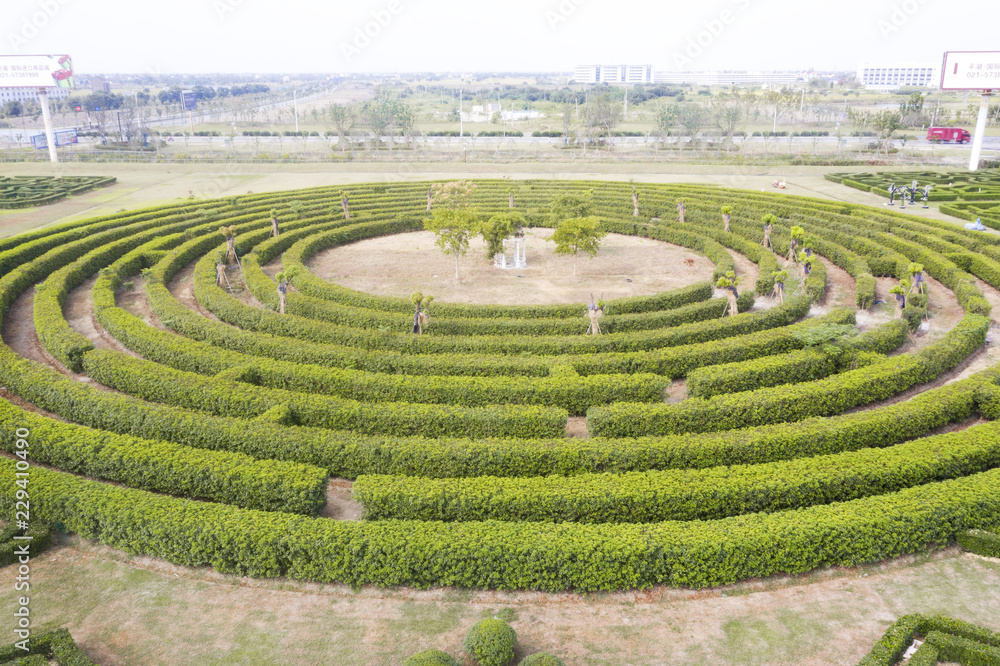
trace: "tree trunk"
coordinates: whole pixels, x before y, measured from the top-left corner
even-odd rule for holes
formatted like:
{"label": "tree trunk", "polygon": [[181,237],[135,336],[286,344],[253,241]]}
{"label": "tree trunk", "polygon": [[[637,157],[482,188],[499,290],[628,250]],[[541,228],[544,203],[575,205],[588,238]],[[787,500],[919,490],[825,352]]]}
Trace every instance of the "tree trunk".
{"label": "tree trunk", "polygon": [[284,291],[279,290],[279,311],[283,316],[286,312],[286,295]]}
{"label": "tree trunk", "polygon": [[272,233],[273,237],[278,237],[279,233],[278,222],[276,218],[272,218],[271,223],[272,221]]}
{"label": "tree trunk", "polygon": [[509,195],[509,208],[514,208],[514,196],[511,192]]}
{"label": "tree trunk", "polygon": [[458,253],[456,252],[456,266],[455,277],[457,281],[459,278],[459,260],[460,258]]}

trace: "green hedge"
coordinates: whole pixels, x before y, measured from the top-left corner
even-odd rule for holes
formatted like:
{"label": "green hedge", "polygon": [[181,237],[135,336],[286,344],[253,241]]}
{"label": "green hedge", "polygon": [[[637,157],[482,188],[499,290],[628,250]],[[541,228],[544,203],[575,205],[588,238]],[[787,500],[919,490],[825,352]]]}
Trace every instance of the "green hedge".
{"label": "green hedge", "polygon": [[744,361],[711,365],[696,369],[688,374],[686,385],[688,396],[706,398],[718,395],[819,379],[835,373],[867,366],[884,359],[882,355],[897,349],[909,339],[905,321],[893,320],[860,335],[820,349],[810,348],[779,355]]}
{"label": "green hedge", "polygon": [[811,299],[801,296],[789,300],[778,316],[789,323],[765,330],[703,343],[676,346],[653,351],[579,355],[566,355],[558,358],[571,365],[582,375],[649,372],[673,378],[685,376],[696,368],[718,364],[749,360],[801,349],[804,344],[796,335],[802,329],[825,324],[855,324],[854,311],[848,308],[838,308],[823,316],[806,319],[798,323],[790,323],[806,315],[811,307]]}
{"label": "green hedge", "polygon": [[749,466],[716,467],[705,470],[678,470],[522,478],[482,478],[432,479],[416,477],[361,475],[353,485],[354,498],[364,505],[367,519],[394,519],[461,521],[485,520],[602,523],[642,523],[672,520],[708,520],[762,511],[774,512],[877,495],[948,478],[957,478],[1000,466],[1000,423],[989,423],[959,432],[925,438],[883,449],[866,449],[830,455]]}
{"label": "green hedge", "polygon": [[925,638],[925,643],[934,647],[939,661],[952,662],[970,666],[991,666],[1000,665],[1000,648],[987,645],[962,637],[938,631],[930,631]]}
{"label": "green hedge", "polygon": [[989,557],[1000,558],[1000,533],[974,529],[959,533],[956,539],[959,544],[966,550],[982,556]]}
{"label": "green hedge", "polygon": [[695,467],[765,462],[893,444],[926,434],[937,427],[966,420],[978,411],[995,410],[998,403],[993,370],[931,390],[902,403],[848,415],[735,431],[627,439],[567,439],[560,435],[552,439],[515,439],[392,437],[288,426],[292,423],[257,420],[250,429],[244,419],[213,416],[149,402],[113,392],[95,391],[48,368],[19,357],[6,348],[0,348],[0,383],[32,403],[66,418],[98,428],[150,439],[173,441],[201,448],[238,451],[256,458],[290,460],[328,468],[333,475],[353,478],[364,473],[407,474],[426,476],[520,476]]}
{"label": "green hedge", "polygon": [[[418,336],[342,327],[293,315],[280,315],[275,312],[248,306],[225,294],[205,288],[202,274],[202,283],[196,282],[195,294],[201,304],[222,320],[243,329],[257,331],[314,342],[352,346],[372,350],[386,350],[418,354],[443,353],[516,354],[557,355],[649,350],[721,339],[786,325],[801,317],[802,303],[793,299],[784,306],[760,312],[744,313],[733,317],[687,324],[661,330],[618,333],[598,336],[434,336],[432,323],[429,335]],[[247,276],[251,278],[257,272],[251,269],[252,257],[243,261]]]}
{"label": "green hedge", "polygon": [[[146,400],[225,416],[256,417],[278,405],[288,405],[297,424],[375,434],[438,436],[442,435],[536,437],[562,435],[566,429],[567,413],[561,409],[531,406],[493,406],[472,408],[401,403],[366,404],[361,402],[260,387],[232,380],[236,377],[211,378],[176,370],[109,350],[95,350],[84,356],[83,364],[86,375],[105,385]],[[250,368],[246,368],[248,376],[254,374]]]}
{"label": "green hedge", "polygon": [[669,382],[665,378],[651,374],[578,376],[574,371],[568,375],[541,377],[462,377],[409,376],[329,368],[260,358],[223,350],[167,332],[154,329],[124,310],[110,307],[97,309],[97,318],[104,328],[127,347],[147,359],[180,370],[211,375],[238,368],[238,375],[252,377],[249,382],[264,387],[330,395],[369,403],[400,402],[456,405],[474,407],[499,404],[540,405],[564,408],[574,415],[584,415],[589,406],[607,404],[620,400],[656,402],[662,399],[662,391]]}
{"label": "green hedge", "polygon": [[941,616],[927,616],[918,614],[904,615],[891,625],[869,653],[859,662],[859,666],[895,666],[918,634],[926,636],[935,632],[966,639],[985,646],[996,648],[1000,647],[1000,634],[979,626],[957,619]]}
{"label": "green hedge", "polygon": [[614,437],[712,431],[799,420],[804,418],[837,414],[854,407],[885,399],[911,387],[931,380],[955,366],[984,343],[990,320],[978,315],[967,315],[944,338],[926,347],[918,353],[890,358],[880,363],[812,382],[723,395],[708,399],[692,398],[676,404],[651,405],[622,403],[588,410],[588,426],[592,434]]}
{"label": "green hedge", "polygon": [[0,438],[7,453],[15,452],[15,430],[27,427],[31,432],[31,459],[67,471],[117,482],[133,487],[187,497],[195,497],[255,509],[316,515],[326,503],[327,471],[311,465],[273,460],[257,460],[244,454],[198,449],[178,444],[120,435],[56,421],[21,409],[5,401],[0,401]]}
{"label": "green hedge", "polygon": [[24,657],[26,655],[38,655],[44,658],[53,660],[60,666],[95,666],[94,662],[88,658],[76,644],[68,630],[62,628],[30,636],[29,651],[26,652],[14,644],[0,648],[0,663]]}
{"label": "green hedge", "polygon": [[[366,585],[427,587],[445,585],[469,588],[563,590],[603,590],[644,588],[658,584],[699,588],[781,573],[796,574],[823,566],[856,565],[923,550],[930,544],[949,542],[962,530],[1000,525],[1000,469],[864,499],[771,514],[761,513],[713,521],[602,525],[486,522],[456,523],[397,521],[358,522],[336,521],[177,499],[86,480],[40,468],[32,472],[32,508],[40,520],[62,523],[68,530],[110,546],[188,566],[211,566],[221,573]],[[4,509],[13,509],[14,463],[0,459],[0,495]]]}
{"label": "green hedge", "polygon": [[[20,556],[16,550],[27,545],[29,557],[35,557],[51,545],[52,533],[51,525],[33,519],[27,529],[19,528],[13,521],[0,531],[0,567],[19,562]],[[15,539],[16,536],[28,536],[31,540]],[[11,443],[16,439],[12,436]]]}

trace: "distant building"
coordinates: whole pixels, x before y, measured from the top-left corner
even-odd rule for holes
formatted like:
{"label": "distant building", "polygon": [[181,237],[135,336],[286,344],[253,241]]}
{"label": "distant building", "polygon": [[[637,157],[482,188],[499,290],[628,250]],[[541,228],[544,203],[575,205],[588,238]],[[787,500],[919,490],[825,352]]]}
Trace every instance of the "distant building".
{"label": "distant building", "polygon": [[802,75],[796,72],[727,71],[677,72],[657,70],[653,76],[654,83],[663,84],[680,84],[684,83],[709,86],[716,85],[747,85],[751,84],[772,85],[787,85],[803,79]]}
{"label": "distant building", "polygon": [[490,122],[494,114],[501,112],[501,103],[491,103],[484,105],[474,105],[471,111],[461,113],[461,119],[465,122]]}
{"label": "distant building", "polygon": [[636,84],[647,84],[653,82],[653,69],[651,65],[581,65],[574,68],[573,82],[580,83],[613,83]]}
{"label": "distant building", "polygon": [[939,66],[931,63],[862,63],[857,69],[857,79],[866,89],[883,90],[891,90],[906,86],[933,87],[938,85],[940,78]]}
{"label": "distant building", "polygon": [[509,111],[503,111],[501,115],[503,120],[508,121],[535,119],[544,117],[544,114],[536,110],[511,110]]}
{"label": "distant building", "polygon": [[105,93],[110,94],[111,90],[110,82],[98,76],[92,76],[90,78],[90,84],[92,92],[97,93]]}
{"label": "distant building", "polygon": [[[0,89],[0,104],[4,104],[11,101],[38,101],[38,88],[34,87],[4,87]],[[61,88],[47,88],[47,94],[48,100],[61,99],[69,96],[71,92],[69,89]]]}

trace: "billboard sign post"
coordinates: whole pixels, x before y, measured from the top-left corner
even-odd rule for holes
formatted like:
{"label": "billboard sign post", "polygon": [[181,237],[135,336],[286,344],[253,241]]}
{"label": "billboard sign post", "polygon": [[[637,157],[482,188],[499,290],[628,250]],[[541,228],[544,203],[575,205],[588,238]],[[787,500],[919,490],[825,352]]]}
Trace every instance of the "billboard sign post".
{"label": "billboard sign post", "polygon": [[982,94],[972,146],[969,167],[970,172],[977,170],[981,152],[986,123],[989,100],[993,89],[1000,89],[1000,51],[950,51],[944,53],[940,89],[947,91],[978,91]]}
{"label": "billboard sign post", "polygon": [[195,91],[182,91],[179,93],[182,110],[187,110],[189,113],[189,118],[191,129],[191,134],[194,135],[193,112],[197,105],[197,97]]}
{"label": "billboard sign post", "polygon": [[41,108],[50,160],[54,163],[58,162],[56,143],[53,132],[47,94],[48,88],[74,89],[74,76],[71,58],[67,55],[32,55],[0,56],[0,87],[32,87],[38,89],[38,100]]}

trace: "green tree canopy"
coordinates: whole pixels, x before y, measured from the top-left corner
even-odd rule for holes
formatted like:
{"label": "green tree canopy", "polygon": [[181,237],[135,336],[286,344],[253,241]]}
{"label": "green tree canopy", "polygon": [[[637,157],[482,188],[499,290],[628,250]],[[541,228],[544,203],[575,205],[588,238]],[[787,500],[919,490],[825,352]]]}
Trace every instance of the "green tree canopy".
{"label": "green tree canopy", "polygon": [[459,260],[468,250],[470,237],[478,227],[478,217],[474,211],[463,209],[435,208],[430,217],[424,220],[424,228],[436,234],[436,244],[444,253],[455,257],[455,278],[459,279]]}
{"label": "green tree canopy", "polygon": [[565,219],[558,223],[553,234],[548,240],[556,243],[555,253],[559,255],[572,255],[574,259],[574,276],[577,271],[577,256],[581,251],[592,257],[596,255],[607,232],[600,229],[600,220],[594,216],[578,217]]}
{"label": "green tree canopy", "polygon": [[590,215],[592,204],[593,190],[588,190],[580,194],[562,194],[555,196],[550,205],[549,212],[550,223],[555,227],[565,220],[572,218],[583,218]]}
{"label": "green tree canopy", "polygon": [[499,213],[492,216],[487,220],[481,222],[478,228],[478,232],[486,246],[486,258],[490,259],[503,250],[503,241],[520,233],[525,221],[522,214],[514,212]]}

